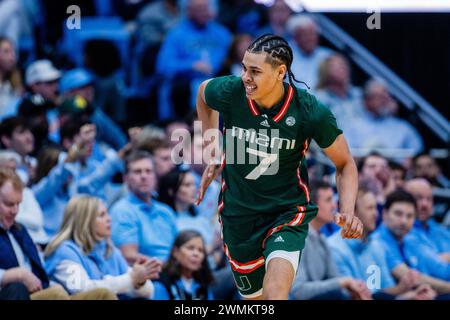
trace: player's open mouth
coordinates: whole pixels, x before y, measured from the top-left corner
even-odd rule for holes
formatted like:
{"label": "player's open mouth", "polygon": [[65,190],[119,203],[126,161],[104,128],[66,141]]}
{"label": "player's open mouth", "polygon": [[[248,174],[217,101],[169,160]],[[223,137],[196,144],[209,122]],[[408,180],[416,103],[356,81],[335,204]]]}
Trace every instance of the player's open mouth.
{"label": "player's open mouth", "polygon": [[257,87],[253,85],[245,85],[246,94],[250,95],[254,93],[255,92]]}

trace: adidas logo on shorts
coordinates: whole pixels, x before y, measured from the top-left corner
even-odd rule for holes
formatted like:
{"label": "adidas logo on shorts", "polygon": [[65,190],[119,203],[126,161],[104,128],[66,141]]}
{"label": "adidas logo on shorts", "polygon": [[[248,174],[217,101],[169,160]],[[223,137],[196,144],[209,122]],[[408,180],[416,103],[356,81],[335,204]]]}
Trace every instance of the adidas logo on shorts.
{"label": "adidas logo on shorts", "polygon": [[274,241],[275,242],[284,242],[284,240],[281,235],[277,237]]}

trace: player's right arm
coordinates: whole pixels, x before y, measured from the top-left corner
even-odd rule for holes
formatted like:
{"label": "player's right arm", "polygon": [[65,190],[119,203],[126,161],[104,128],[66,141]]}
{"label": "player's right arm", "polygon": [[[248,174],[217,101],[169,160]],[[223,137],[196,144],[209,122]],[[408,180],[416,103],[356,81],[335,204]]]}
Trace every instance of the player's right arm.
{"label": "player's right arm", "polygon": [[228,115],[231,111],[231,101],[236,94],[236,89],[238,85],[242,83],[239,77],[231,76],[224,76],[209,79],[202,82],[198,90],[196,99],[197,111],[199,120],[202,121],[202,129],[204,133],[209,129],[218,129],[219,123],[219,112],[224,116]]}
{"label": "player's right arm", "polygon": [[219,123],[219,112],[209,107],[206,102],[205,95],[205,89],[207,84],[211,79],[202,82],[198,90],[196,101],[198,118],[202,123],[202,128],[203,132],[209,129],[218,129]]}
{"label": "player's right arm", "polygon": [[[231,101],[236,94],[238,86],[242,86],[242,81],[239,77],[231,76],[218,77],[204,81],[200,86],[198,91],[196,100],[198,117],[202,124],[202,129],[204,136],[208,130],[219,130],[219,111],[225,119],[230,116],[231,110]],[[221,170],[220,161],[220,146],[216,145],[210,145],[211,143],[218,144],[220,141],[212,139],[208,141],[203,141],[203,147],[208,147],[211,151],[211,155],[206,155],[210,159],[204,159],[208,164],[203,174],[199,191],[199,196],[197,200],[197,205],[202,200],[204,193],[211,182],[217,177]],[[208,135],[212,137],[218,137],[221,135],[218,132]]]}
{"label": "player's right arm", "polygon": [[[196,101],[198,118],[202,123],[202,131],[205,132],[210,129],[218,130],[219,124],[219,112],[209,107],[206,102],[205,95],[205,88],[210,80],[205,80],[200,86],[197,95]],[[218,162],[208,164],[203,173],[200,184],[198,197],[195,204],[199,205],[203,198],[207,188],[210,184],[217,176],[220,172],[220,166]],[[203,140],[203,147],[205,148],[212,141],[207,141]],[[211,155],[213,160],[214,156],[215,155]]]}

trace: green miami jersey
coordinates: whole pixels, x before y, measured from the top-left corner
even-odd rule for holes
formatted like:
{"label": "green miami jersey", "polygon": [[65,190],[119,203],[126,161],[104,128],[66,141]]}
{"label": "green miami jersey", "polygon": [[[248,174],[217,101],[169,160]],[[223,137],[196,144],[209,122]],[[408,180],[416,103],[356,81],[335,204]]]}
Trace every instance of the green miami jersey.
{"label": "green miami jersey", "polygon": [[283,99],[270,109],[261,108],[254,101],[247,98],[241,77],[225,76],[212,79],[205,88],[205,99],[208,106],[220,113],[223,123],[223,154],[222,189],[220,197],[219,210],[223,216],[234,216],[282,213],[296,206],[305,206],[311,203],[308,187],[308,179],[305,155],[312,138],[322,148],[328,148],[342,132],[337,126],[335,118],[326,106],[317,101],[315,97],[304,90],[297,89],[284,82],[285,92]]}

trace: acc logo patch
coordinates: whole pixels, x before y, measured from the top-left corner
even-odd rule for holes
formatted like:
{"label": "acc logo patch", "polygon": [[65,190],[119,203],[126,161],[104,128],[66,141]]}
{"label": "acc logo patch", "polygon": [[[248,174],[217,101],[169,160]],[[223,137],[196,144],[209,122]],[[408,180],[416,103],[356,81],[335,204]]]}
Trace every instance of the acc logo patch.
{"label": "acc logo patch", "polygon": [[293,126],[296,122],[295,118],[291,116],[289,116],[286,120],[286,124],[289,126]]}

